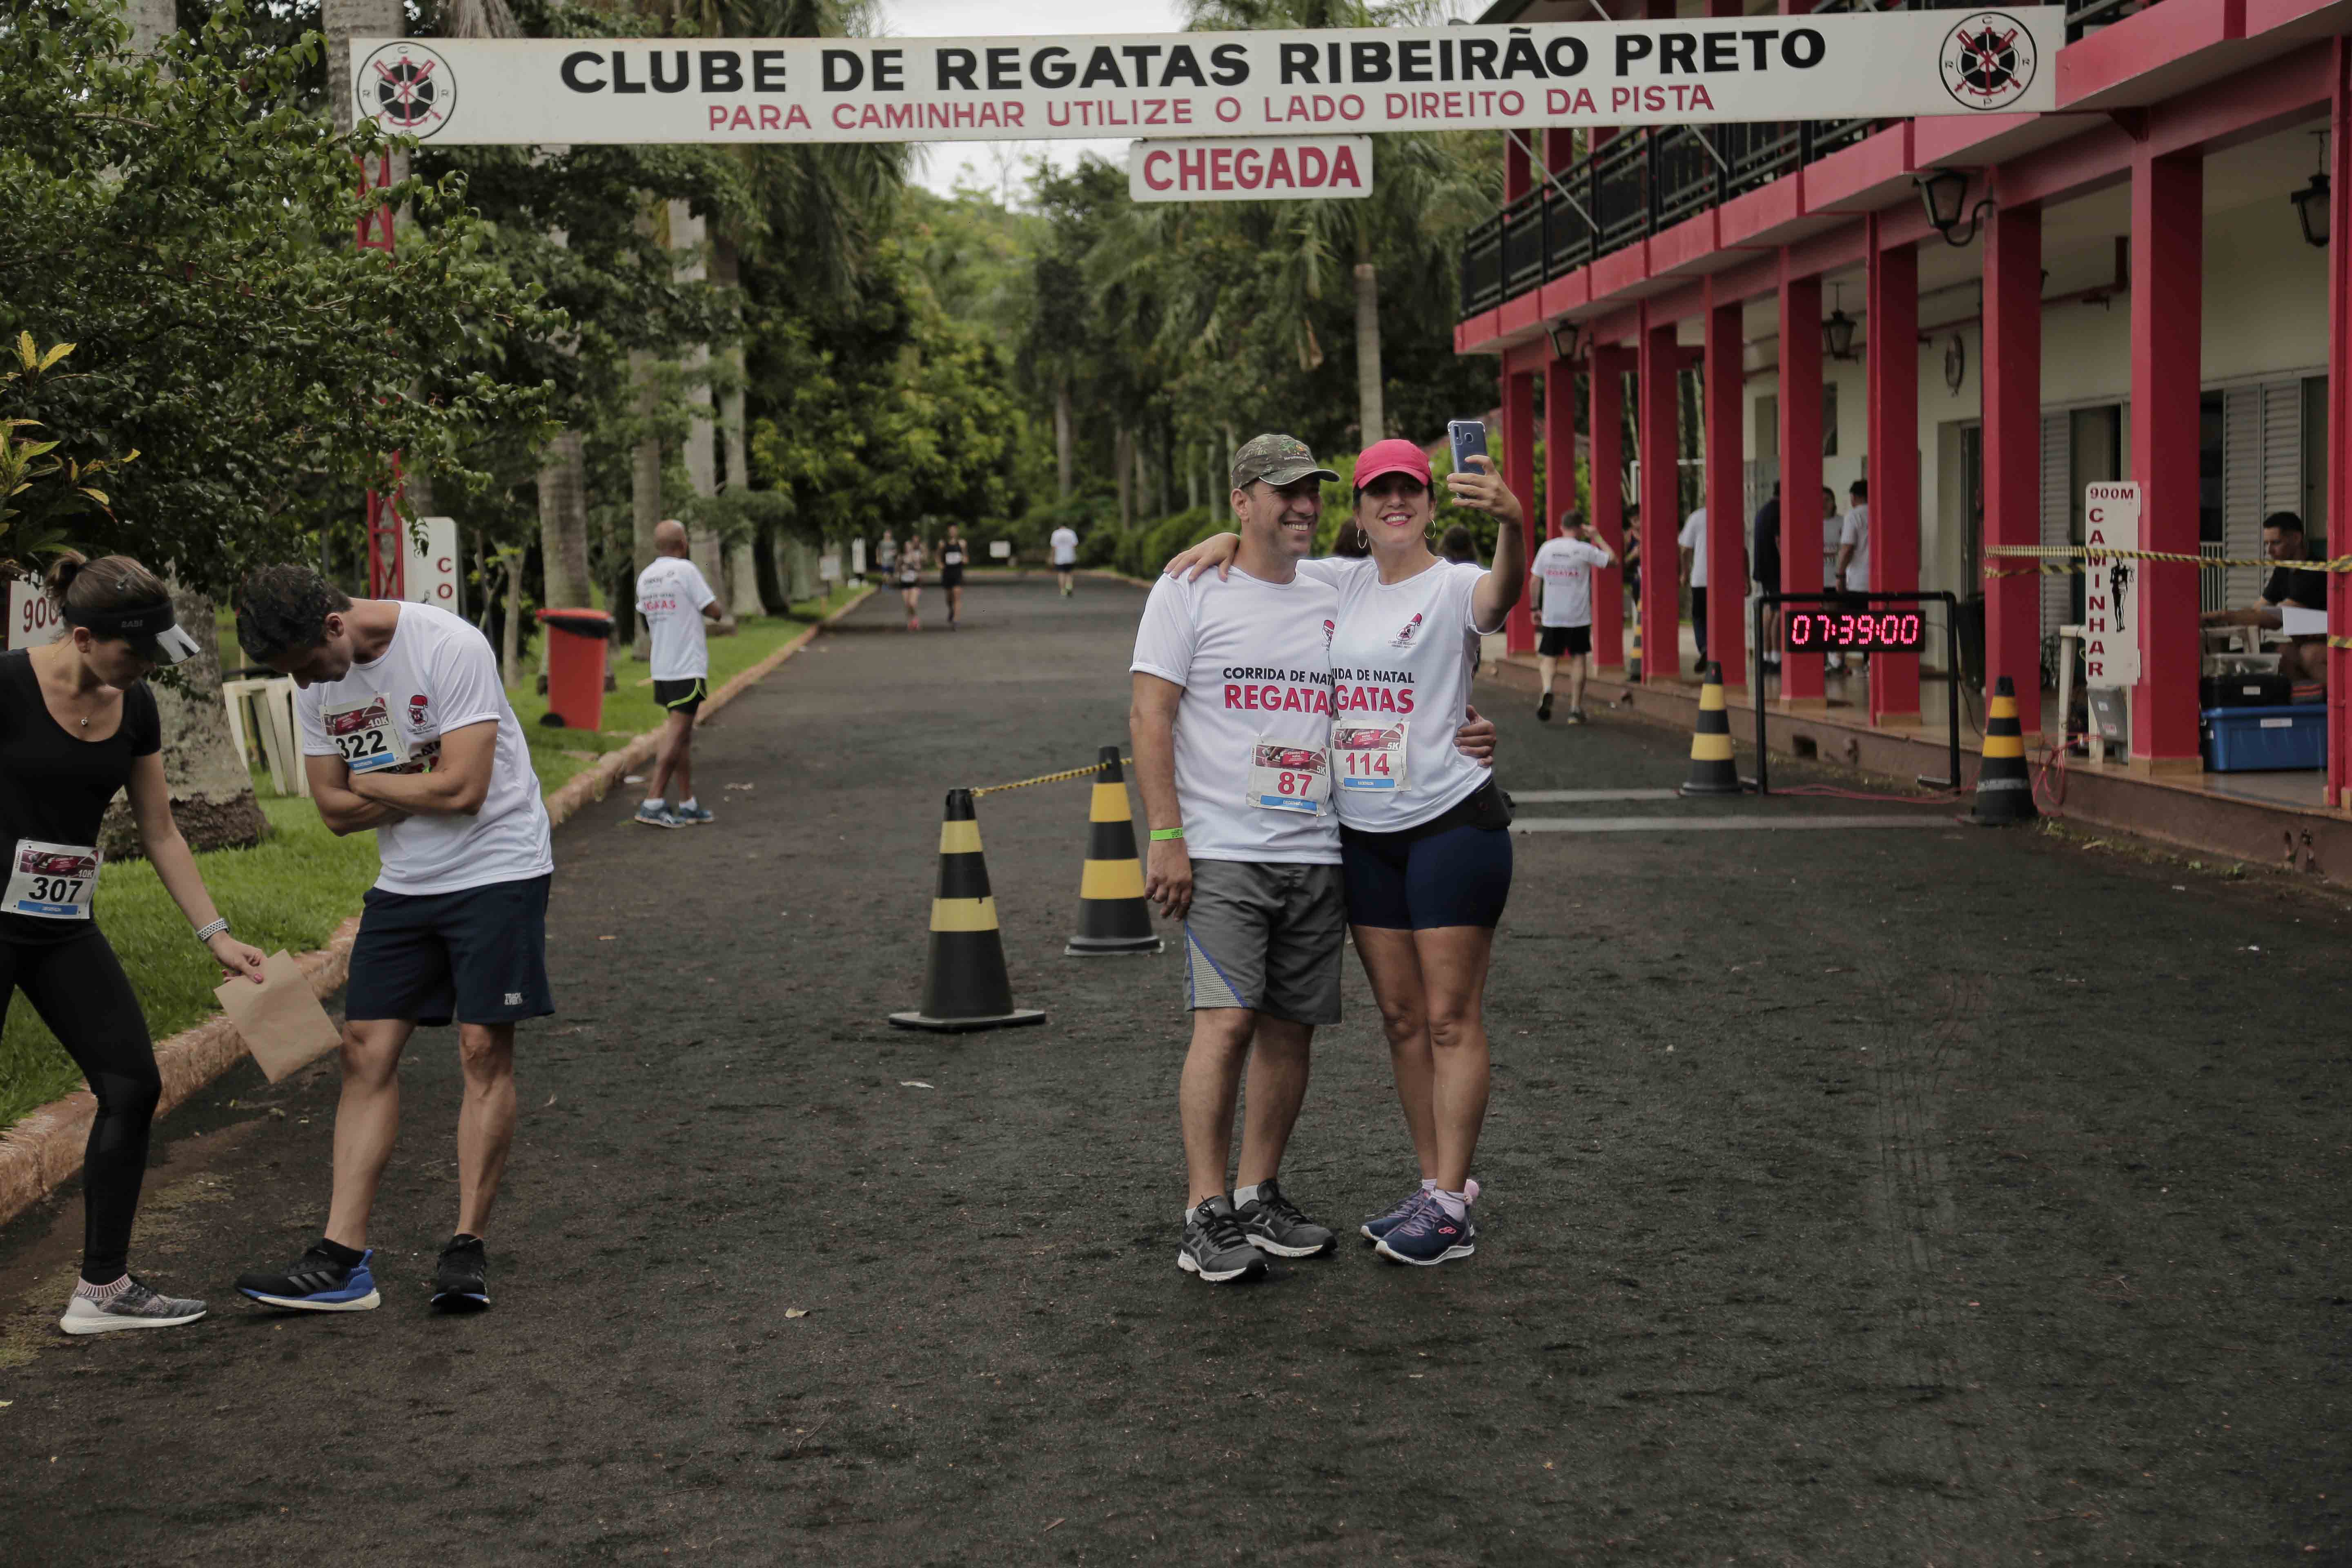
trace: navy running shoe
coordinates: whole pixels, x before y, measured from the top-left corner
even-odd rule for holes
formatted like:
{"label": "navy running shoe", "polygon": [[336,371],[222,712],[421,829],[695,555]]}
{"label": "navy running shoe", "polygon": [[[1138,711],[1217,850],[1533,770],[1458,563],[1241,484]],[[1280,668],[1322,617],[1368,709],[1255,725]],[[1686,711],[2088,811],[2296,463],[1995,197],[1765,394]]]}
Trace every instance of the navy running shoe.
{"label": "navy running shoe", "polygon": [[449,1313],[478,1311],[488,1307],[490,1301],[487,1291],[485,1247],[481,1238],[468,1235],[455,1236],[441,1250],[436,1272],[431,1305],[438,1311]]}
{"label": "navy running shoe", "polygon": [[1360,1235],[1369,1243],[1376,1243],[1412,1215],[1427,1197],[1427,1189],[1418,1187],[1387,1212],[1364,1221],[1360,1227]]}
{"label": "navy running shoe", "polygon": [[280,1273],[247,1273],[236,1279],[236,1289],[253,1300],[279,1308],[318,1311],[349,1311],[373,1310],[381,1300],[369,1265],[373,1249],[364,1250],[357,1263],[348,1266],[339,1263],[320,1247],[315,1246]]}
{"label": "navy running shoe", "polygon": [[1459,1220],[1450,1216],[1433,1195],[1426,1197],[1411,1215],[1374,1243],[1378,1254],[1392,1262],[1420,1266],[1433,1266],[1474,1254],[1476,1230],[1466,1215]]}

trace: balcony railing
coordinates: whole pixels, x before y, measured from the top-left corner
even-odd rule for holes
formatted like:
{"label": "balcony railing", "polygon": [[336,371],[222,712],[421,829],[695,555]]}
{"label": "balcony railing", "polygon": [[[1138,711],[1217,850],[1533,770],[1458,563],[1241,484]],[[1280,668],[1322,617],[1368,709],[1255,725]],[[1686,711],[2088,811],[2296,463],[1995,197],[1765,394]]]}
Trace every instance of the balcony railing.
{"label": "balcony railing", "polygon": [[[1461,315],[1466,319],[1534,289],[1860,141],[1894,121],[1849,121],[1644,128],[1618,136],[1564,171],[1540,180],[1537,188],[1471,231],[1464,244],[1461,272]],[[2067,0],[2067,41],[2071,43],[2158,0]],[[1960,8],[1972,0],[1911,0],[1928,8]],[[1855,0],[1826,0],[1817,10],[1853,9]]]}

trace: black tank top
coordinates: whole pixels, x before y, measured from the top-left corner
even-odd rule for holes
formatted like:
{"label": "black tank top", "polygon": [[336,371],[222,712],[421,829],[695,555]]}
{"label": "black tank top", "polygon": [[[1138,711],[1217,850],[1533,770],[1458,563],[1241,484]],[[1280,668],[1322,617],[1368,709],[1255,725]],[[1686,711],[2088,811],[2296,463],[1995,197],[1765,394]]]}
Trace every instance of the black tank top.
{"label": "black tank top", "polygon": [[[76,846],[95,846],[105,808],[129,781],[134,758],[160,751],[160,719],[152,693],[142,680],[124,689],[121,720],[114,734],[100,742],[84,742],[68,733],[47,710],[27,649],[0,654],[0,854],[13,860],[19,841],[27,839]],[[70,939],[93,929],[88,921],[37,918],[0,911],[0,938],[19,942],[54,942]],[[0,864],[0,883],[14,867]]]}

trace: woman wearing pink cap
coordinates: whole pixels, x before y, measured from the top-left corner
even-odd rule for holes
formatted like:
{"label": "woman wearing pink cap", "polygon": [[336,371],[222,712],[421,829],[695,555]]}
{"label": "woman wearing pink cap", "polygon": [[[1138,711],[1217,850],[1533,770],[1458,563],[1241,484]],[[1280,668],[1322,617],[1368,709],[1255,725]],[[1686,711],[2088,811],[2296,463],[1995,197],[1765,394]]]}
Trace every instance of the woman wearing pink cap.
{"label": "woman wearing pink cap", "polygon": [[[1470,716],[1471,678],[1481,636],[1500,629],[1526,579],[1523,509],[1484,456],[1446,479],[1454,503],[1493,513],[1499,524],[1493,568],[1443,561],[1431,549],[1434,506],[1429,458],[1414,443],[1391,438],[1366,448],[1355,464],[1353,524],[1370,540],[1370,557],[1302,562],[1298,571],[1331,581],[1341,595],[1330,651],[1334,691],[1330,765],[1341,829],[1348,915],[1356,946],[1382,1013],[1398,1088],[1420,1166],[1420,1187],[1360,1228],[1384,1258],[1432,1266],[1475,1251],[1470,1168],[1488,1096],[1489,1057],[1481,1008],[1494,932],[1507,898],[1512,867],[1508,806],[1485,766],[1454,751],[1452,734]],[[1170,563],[1170,572],[1193,574],[1230,561],[1237,537],[1223,533]]]}

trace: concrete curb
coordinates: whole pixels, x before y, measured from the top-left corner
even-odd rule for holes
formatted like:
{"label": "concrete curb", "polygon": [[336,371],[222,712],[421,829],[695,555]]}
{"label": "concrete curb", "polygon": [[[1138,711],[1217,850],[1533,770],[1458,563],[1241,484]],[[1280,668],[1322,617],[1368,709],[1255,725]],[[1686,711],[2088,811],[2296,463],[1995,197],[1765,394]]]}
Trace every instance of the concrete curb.
{"label": "concrete curb", "polygon": [[[7,1224],[79,1173],[97,1103],[86,1088],[37,1110],[0,1133],[0,1225]],[[219,1015],[156,1044],[155,1054],[163,1082],[158,1120],[185,1101],[247,1055],[245,1043],[224,1016]],[[587,804],[603,798],[613,784],[655,755],[658,731],[647,731],[605,757],[593,768],[567,782],[545,800],[551,824],[560,825]],[[732,679],[708,700],[697,718],[699,725],[806,646],[824,628],[857,607],[876,590],[870,587]],[[360,923],[356,915],[341,922],[325,948],[299,955],[296,960],[321,1000],[341,988],[348,976],[350,955]]]}

